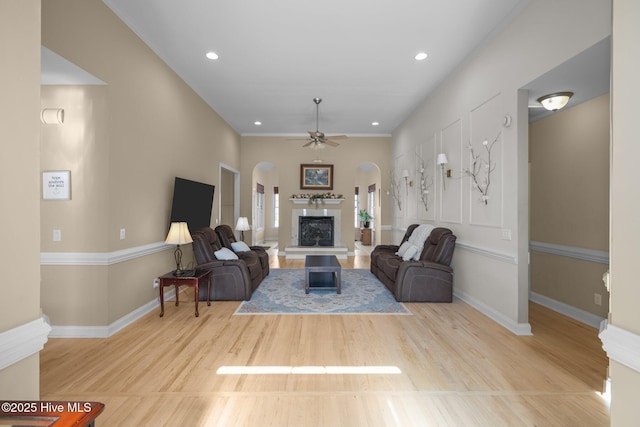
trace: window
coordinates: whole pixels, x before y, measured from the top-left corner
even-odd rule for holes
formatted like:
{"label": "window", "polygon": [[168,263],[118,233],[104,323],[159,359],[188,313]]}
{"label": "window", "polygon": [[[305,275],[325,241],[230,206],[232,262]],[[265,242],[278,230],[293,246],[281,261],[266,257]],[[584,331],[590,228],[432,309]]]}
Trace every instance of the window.
{"label": "window", "polygon": [[[368,194],[367,201],[368,211],[372,218],[376,218],[376,210],[375,205],[376,207],[375,198],[376,190],[376,186],[375,184],[371,184],[368,188]],[[374,228],[373,225],[372,223],[372,228]]]}
{"label": "window", "polygon": [[358,228],[360,227],[359,214],[359,187],[355,187],[354,202],[354,228]]}
{"label": "window", "polygon": [[278,229],[279,225],[279,190],[278,186],[274,186],[273,189],[273,227]]}
{"label": "window", "polygon": [[263,229],[264,227],[265,210],[264,207],[264,186],[258,183],[256,190],[256,220],[257,224],[256,229]]}

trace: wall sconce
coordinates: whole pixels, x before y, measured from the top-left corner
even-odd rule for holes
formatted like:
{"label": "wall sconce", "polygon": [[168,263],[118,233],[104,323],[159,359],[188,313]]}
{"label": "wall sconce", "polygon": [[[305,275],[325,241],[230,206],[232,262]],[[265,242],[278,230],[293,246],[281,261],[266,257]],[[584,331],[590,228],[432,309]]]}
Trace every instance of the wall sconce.
{"label": "wall sconce", "polygon": [[236,224],[235,230],[241,232],[241,240],[244,241],[244,231],[246,231],[250,230],[250,228],[247,217],[239,217]]}
{"label": "wall sconce", "polygon": [[60,109],[46,108],[41,111],[41,119],[42,123],[47,124],[64,124],[64,109]]}
{"label": "wall sconce", "polygon": [[542,104],[545,109],[551,111],[555,111],[559,110],[565,106],[573,95],[573,92],[558,92],[540,97],[537,101]]}
{"label": "wall sconce", "polygon": [[165,243],[168,244],[177,244],[174,254],[176,265],[176,269],[173,273],[174,276],[182,276],[184,272],[181,261],[182,257],[182,251],[180,248],[181,244],[191,243],[193,241],[186,222],[172,222]]}
{"label": "wall sconce", "polygon": [[446,174],[446,176],[444,168],[447,163],[448,165],[448,160],[445,153],[439,153],[437,157],[437,164],[441,166],[442,176],[443,190],[446,190],[445,181],[445,176],[447,177],[451,177],[451,169],[447,169]]}
{"label": "wall sconce", "polygon": [[409,180],[410,175],[409,171],[405,169],[405,170],[402,171],[402,179],[403,177],[407,186],[412,187],[413,183],[412,180]]}

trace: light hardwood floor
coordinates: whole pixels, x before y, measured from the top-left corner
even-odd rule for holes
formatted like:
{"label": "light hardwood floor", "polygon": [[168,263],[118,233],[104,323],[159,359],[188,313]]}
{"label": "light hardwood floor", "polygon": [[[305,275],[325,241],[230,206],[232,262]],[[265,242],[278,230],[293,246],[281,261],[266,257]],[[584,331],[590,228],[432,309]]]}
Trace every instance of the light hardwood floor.
{"label": "light hardwood floor", "polygon": [[[50,339],[41,353],[41,400],[87,400],[104,402],[107,408],[97,420],[97,426],[426,426],[553,426],[570,427],[609,426],[608,408],[597,392],[602,390],[608,362],[597,336],[598,331],[534,304],[530,304],[530,320],[534,336],[517,337],[458,299],[451,304],[406,304],[414,315],[284,315],[232,316],[239,302],[213,302],[210,307],[200,304],[200,318],[193,317],[193,304],[165,304],[165,316],[161,319],[156,310],[108,339]],[[396,367],[400,373],[337,374],[329,373],[307,374],[218,374],[220,367],[270,367]],[[273,268],[301,268],[305,262],[272,257]],[[368,268],[369,257],[357,257],[341,262],[344,268]]]}

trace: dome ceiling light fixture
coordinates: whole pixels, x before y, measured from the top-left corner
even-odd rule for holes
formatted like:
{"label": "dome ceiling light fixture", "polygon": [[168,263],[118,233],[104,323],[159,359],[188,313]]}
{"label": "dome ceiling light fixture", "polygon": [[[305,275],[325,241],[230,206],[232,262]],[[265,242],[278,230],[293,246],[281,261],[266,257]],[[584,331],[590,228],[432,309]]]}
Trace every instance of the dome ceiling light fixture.
{"label": "dome ceiling light fixture", "polygon": [[561,109],[566,106],[569,100],[573,96],[574,92],[558,92],[542,96],[536,100],[547,110],[552,111],[557,111]]}

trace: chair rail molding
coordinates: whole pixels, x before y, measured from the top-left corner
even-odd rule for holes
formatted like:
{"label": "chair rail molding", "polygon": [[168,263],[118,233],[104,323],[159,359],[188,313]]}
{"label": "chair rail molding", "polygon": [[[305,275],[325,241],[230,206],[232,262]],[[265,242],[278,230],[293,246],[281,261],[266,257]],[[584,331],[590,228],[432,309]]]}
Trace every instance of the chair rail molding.
{"label": "chair rail molding", "polygon": [[478,245],[474,243],[465,241],[458,239],[456,242],[456,248],[467,250],[467,251],[495,259],[512,264],[517,264],[518,258],[516,254],[507,253],[495,250],[495,249],[482,246]]}
{"label": "chair rail molding", "polygon": [[603,251],[563,245],[534,241],[530,241],[530,250],[533,251],[555,255],[586,261],[609,265],[609,254],[607,251]]}
{"label": "chair rail molding", "polygon": [[9,366],[42,350],[44,345],[48,341],[48,336],[52,328],[46,321],[44,317],[40,318],[6,331],[0,333],[0,370]]}
{"label": "chair rail molding", "polygon": [[173,248],[175,245],[167,245],[163,241],[111,252],[42,252],[40,255],[40,265],[65,265],[69,266],[76,265],[80,265],[107,266],[131,260]]}
{"label": "chair rail molding", "polygon": [[640,336],[624,329],[611,324],[606,319],[601,323],[599,337],[603,344],[603,348],[606,352],[609,358],[634,370],[640,373]]}

